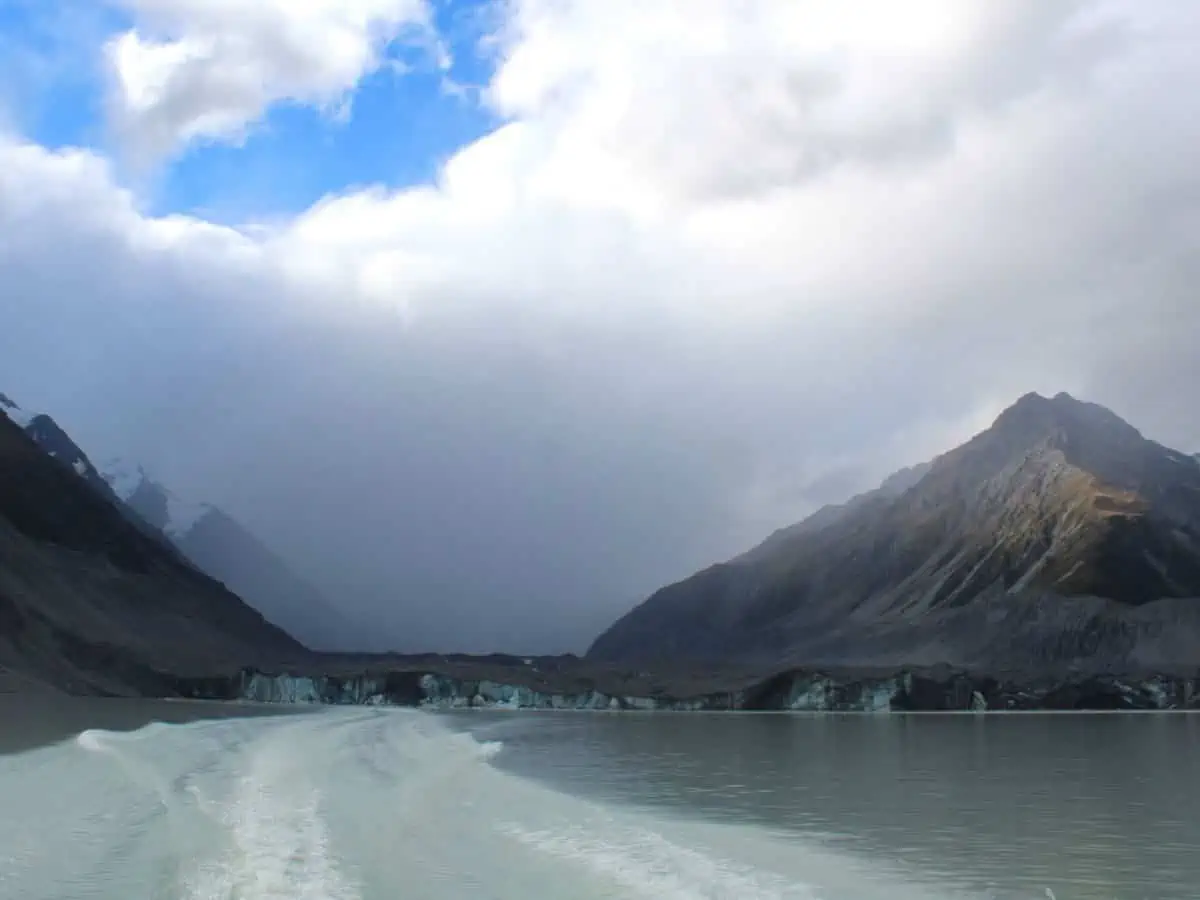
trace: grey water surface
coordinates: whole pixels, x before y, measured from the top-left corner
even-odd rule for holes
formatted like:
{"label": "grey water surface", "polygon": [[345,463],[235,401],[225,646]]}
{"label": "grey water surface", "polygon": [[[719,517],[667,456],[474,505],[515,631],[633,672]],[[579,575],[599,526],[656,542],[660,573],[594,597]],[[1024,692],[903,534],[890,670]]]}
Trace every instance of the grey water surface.
{"label": "grey water surface", "polygon": [[0,756],[0,900],[783,900],[1194,900],[1200,893],[1200,717],[1183,715],[841,716],[490,712],[447,714],[372,707],[314,708],[306,714],[224,718],[208,708],[80,701],[51,719],[38,703],[4,706],[8,753]]}
{"label": "grey water surface", "polygon": [[1194,900],[1200,896],[1200,714],[865,715],[633,714],[537,714],[521,717],[484,713],[454,716],[457,725],[505,745],[494,765],[570,792],[684,818],[750,826],[894,866],[914,880],[969,896],[1071,900]]}

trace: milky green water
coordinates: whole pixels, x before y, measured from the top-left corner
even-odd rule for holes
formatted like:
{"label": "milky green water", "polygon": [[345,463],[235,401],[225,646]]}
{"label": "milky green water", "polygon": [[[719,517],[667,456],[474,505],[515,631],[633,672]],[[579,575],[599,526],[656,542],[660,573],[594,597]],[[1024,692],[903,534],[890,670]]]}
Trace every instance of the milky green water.
{"label": "milky green water", "polygon": [[312,715],[157,725],[128,733],[91,730],[56,746],[0,757],[0,900],[138,900],[403,900],[427,898],[637,898],[759,900],[937,900],[941,898],[1087,898],[1165,900],[1200,897],[1198,759],[1200,719],[1185,716],[823,717],[507,713],[440,716],[411,710],[327,709]]}
{"label": "milky green water", "polygon": [[500,767],[569,792],[685,819],[733,824],[895,868],[905,882],[971,896],[1071,900],[1193,900],[1200,897],[1200,714],[878,715],[546,715],[534,723],[489,713],[453,718],[482,738],[504,741],[505,750],[495,761]]}

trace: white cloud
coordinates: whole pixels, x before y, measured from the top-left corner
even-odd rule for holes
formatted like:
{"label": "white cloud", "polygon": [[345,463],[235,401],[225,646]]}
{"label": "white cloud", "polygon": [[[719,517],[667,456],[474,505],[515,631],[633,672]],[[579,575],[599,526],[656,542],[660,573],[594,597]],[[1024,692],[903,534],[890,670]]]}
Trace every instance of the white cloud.
{"label": "white cloud", "polygon": [[407,29],[422,41],[432,41],[429,13],[425,0],[123,0],[135,17],[136,26],[111,40],[106,48],[112,69],[112,106],[118,129],[136,155],[146,160],[164,156],[195,140],[238,141],[274,102],[288,101],[334,109],[342,105],[361,78],[382,66],[385,46]]}
{"label": "white cloud", "polygon": [[604,175],[625,182],[629,196],[649,192],[677,199],[752,195],[819,175],[841,165],[879,165],[952,148],[955,132],[979,116],[1045,87],[1087,61],[1102,44],[1098,33],[1071,34],[1063,27],[1082,6],[1077,1],[1048,4],[1025,0],[1002,4],[925,0],[900,4],[861,0],[838,3],[800,2],[731,3],[726,0],[607,6],[592,2],[513,2],[513,14],[498,40],[502,62],[489,95],[499,111],[549,125],[562,156],[581,157],[569,181],[601,164]]}
{"label": "white cloud", "polygon": [[[392,192],[378,188],[329,197],[292,221],[242,233],[189,218],[148,218],[98,157],[7,142],[0,153],[0,288],[26,304],[0,334],[0,355],[29,381],[0,386],[42,408],[75,405],[101,442],[138,433],[153,449],[117,446],[253,517],[308,559],[337,555],[378,582],[438,593],[451,620],[492,591],[526,605],[470,617],[493,636],[553,607],[580,585],[630,603],[638,591],[743,545],[839,492],[852,490],[958,440],[1023,390],[1070,390],[1113,405],[1159,439],[1200,450],[1192,386],[1200,381],[1198,280],[1200,100],[1186,90],[1200,70],[1187,36],[1200,35],[1200,11],[1172,0],[1140,3],[829,3],[703,1],[639,3],[531,0],[509,4],[488,99],[509,121],[451,158],[435,184]],[[313,509],[364,528],[311,534],[295,509],[297,483]],[[192,122],[166,113],[181,106],[166,101],[146,107],[163,121]],[[416,588],[402,574],[444,565]],[[267,95],[254,94],[239,122],[253,119]]]}

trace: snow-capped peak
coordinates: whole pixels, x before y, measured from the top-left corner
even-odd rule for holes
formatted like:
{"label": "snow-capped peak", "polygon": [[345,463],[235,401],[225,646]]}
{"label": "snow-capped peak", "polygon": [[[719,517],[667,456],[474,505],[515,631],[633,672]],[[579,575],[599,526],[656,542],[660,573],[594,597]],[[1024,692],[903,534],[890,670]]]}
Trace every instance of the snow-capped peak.
{"label": "snow-capped peak", "polygon": [[6,395],[0,392],[0,410],[11,420],[21,428],[27,428],[34,419],[38,417],[38,414],[29,412],[23,409]]}
{"label": "snow-capped peak", "polygon": [[[103,476],[116,495],[128,503],[144,485],[156,493],[159,498],[158,503],[165,504],[165,522],[162,521],[162,514],[147,516],[150,520],[162,525],[162,531],[169,537],[177,540],[186,536],[202,518],[215,508],[206,503],[194,503],[184,500],[150,476],[142,465],[120,458],[107,460],[103,468]],[[136,509],[140,504],[134,503]]]}
{"label": "snow-capped peak", "polygon": [[120,458],[107,460],[102,467],[102,476],[119,498],[123,501],[128,501],[147,478],[146,473],[142,466],[136,464]]}
{"label": "snow-capped peak", "polygon": [[172,492],[164,489],[167,501],[169,522],[163,531],[171,538],[178,539],[185,537],[195,526],[198,522],[214,509],[210,504],[184,501]]}

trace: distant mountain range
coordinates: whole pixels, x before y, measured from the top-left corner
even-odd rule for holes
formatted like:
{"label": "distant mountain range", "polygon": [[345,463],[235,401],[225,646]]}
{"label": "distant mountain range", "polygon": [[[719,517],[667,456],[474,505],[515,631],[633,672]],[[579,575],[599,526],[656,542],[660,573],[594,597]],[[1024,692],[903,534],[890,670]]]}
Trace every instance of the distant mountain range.
{"label": "distant mountain range", "polygon": [[[99,468],[51,417],[27,412],[0,394],[0,682],[25,678],[78,692],[237,697],[246,667],[307,674],[292,686],[312,692],[315,676],[353,671],[376,687],[384,680],[413,703],[421,672],[451,673],[471,703],[484,678],[540,679],[538,691],[591,692],[598,678],[660,691],[662,676],[714,696],[777,673],[839,670],[843,690],[858,690],[877,673],[949,668],[972,673],[971,690],[959,698],[951,678],[932,697],[900,699],[901,708],[959,708],[1007,677],[1004,704],[1024,709],[1040,703],[1155,707],[1160,674],[1200,668],[1200,458],[1156,444],[1107,409],[1062,394],[1049,398],[1030,393],[1001,414],[990,428],[939,458],[894,474],[879,487],[780,530],[748,552],[660,590],[603,632],[584,659],[458,662],[439,656],[405,658],[318,654],[313,649],[352,649],[361,634],[256,537],[216,506],[186,503],[136,465],[114,462]],[[1077,675],[1105,679],[1112,673],[1144,673],[1145,685],[1076,684]],[[1035,695],[1020,685],[1051,675]],[[1193,681],[1177,683],[1187,706]]]}
{"label": "distant mountain range", "polygon": [[[96,484],[94,466],[58,441],[60,435],[39,417],[24,415],[9,398],[2,398],[0,421],[0,681],[30,679],[74,692],[171,695],[171,676],[206,677],[252,665],[277,665],[310,659],[311,653],[218,582],[198,570],[164,539],[109,499],[107,484]],[[46,451],[34,441],[35,434],[54,441]]]}
{"label": "distant mountain range", "polygon": [[366,630],[336,609],[316,589],[294,573],[281,558],[231,516],[211,504],[187,502],[149,476],[141,466],[121,460],[111,460],[98,467],[50,415],[25,411],[12,399],[0,393],[0,409],[48,455],[80,477],[91,489],[114,505],[131,524],[223,584],[308,647],[321,650],[346,650],[363,641]]}
{"label": "distant mountain range", "polygon": [[284,560],[232,517],[214,505],[188,503],[148,475],[143,468],[118,459],[104,463],[103,479],[126,505],[169,538],[193,563],[220,580],[271,620],[310,647],[321,650],[350,650],[366,641],[366,629],[332,606],[314,587],[294,573]]}
{"label": "distant mountain range", "polygon": [[899,473],[877,489],[783,529],[752,551],[658,591],[599,637],[589,652],[591,659],[612,662],[744,661],[751,664],[930,665],[1007,668],[1195,666],[1200,660],[1200,458],[1153,443],[1109,410],[1062,394],[1049,398],[1030,393],[1007,410],[982,434],[927,464]]}

